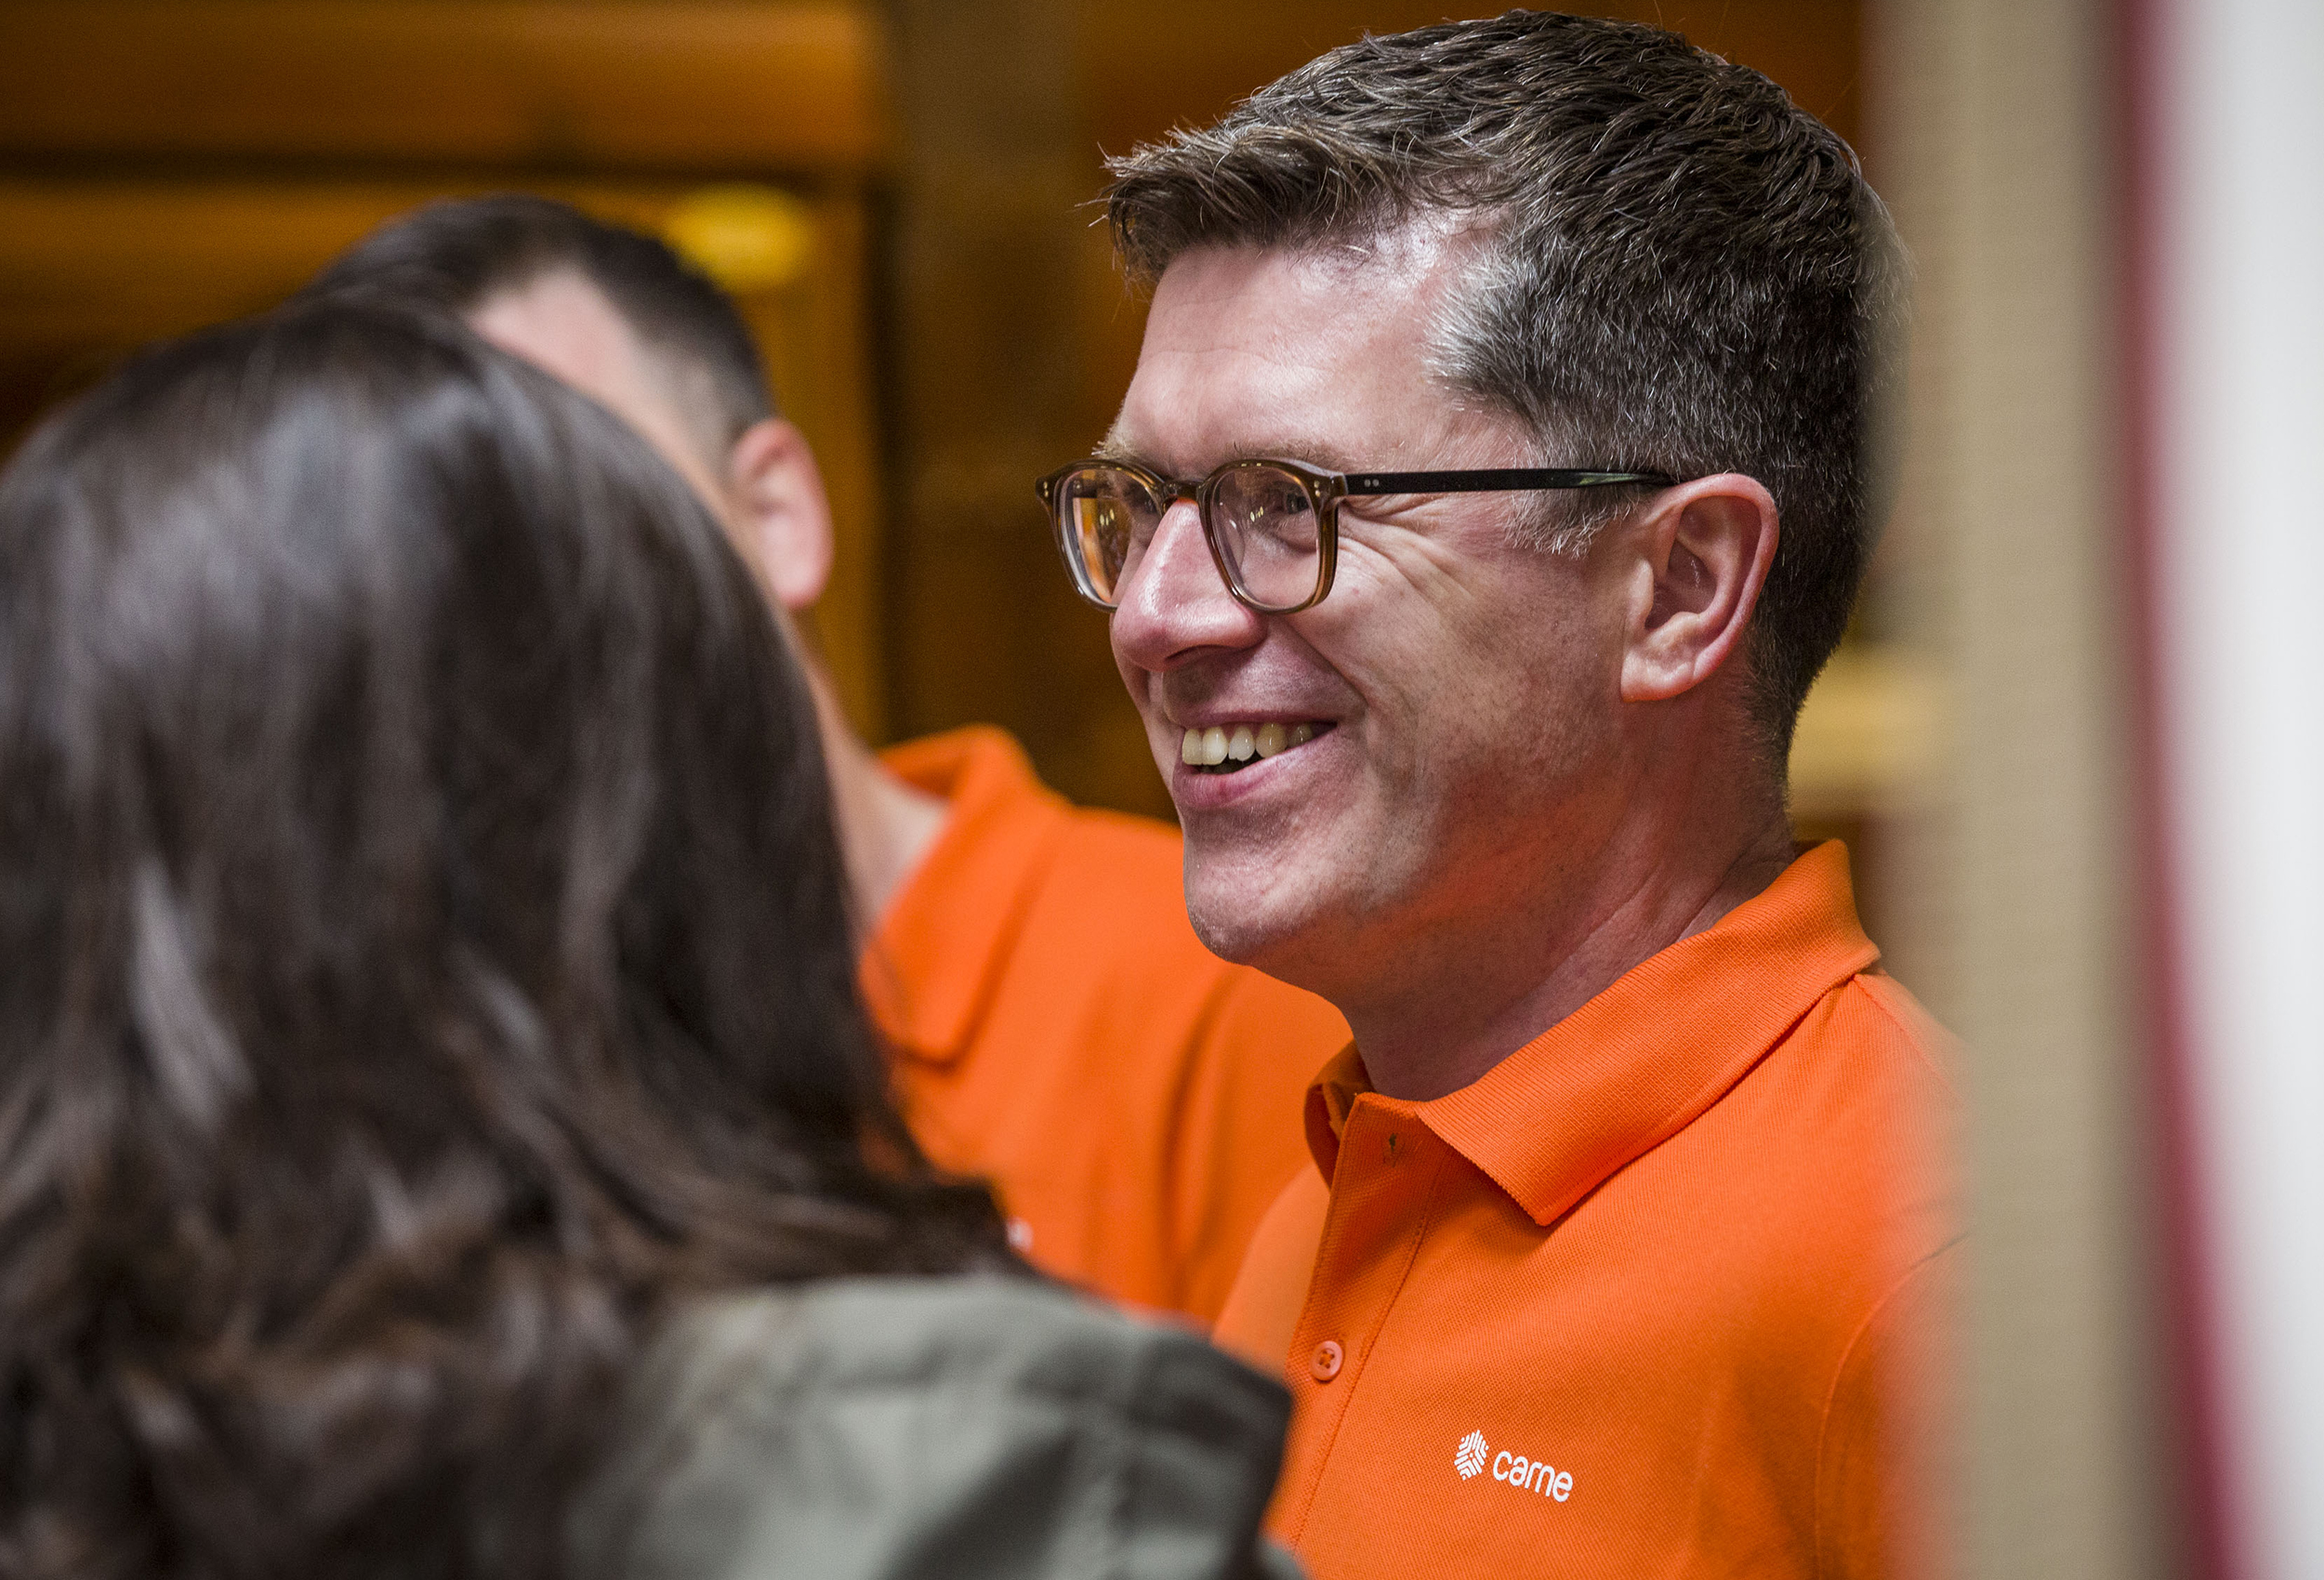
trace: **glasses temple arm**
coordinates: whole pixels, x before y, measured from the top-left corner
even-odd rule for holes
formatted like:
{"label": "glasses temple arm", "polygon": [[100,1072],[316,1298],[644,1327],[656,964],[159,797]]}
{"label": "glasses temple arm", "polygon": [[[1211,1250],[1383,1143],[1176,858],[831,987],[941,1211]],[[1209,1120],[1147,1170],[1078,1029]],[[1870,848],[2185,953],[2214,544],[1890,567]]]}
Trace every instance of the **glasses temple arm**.
{"label": "glasses temple arm", "polygon": [[1671,486],[1675,480],[1663,473],[1566,468],[1506,468],[1489,469],[1347,474],[1342,481],[1344,493],[1352,497],[1393,494],[1573,489],[1621,485]]}

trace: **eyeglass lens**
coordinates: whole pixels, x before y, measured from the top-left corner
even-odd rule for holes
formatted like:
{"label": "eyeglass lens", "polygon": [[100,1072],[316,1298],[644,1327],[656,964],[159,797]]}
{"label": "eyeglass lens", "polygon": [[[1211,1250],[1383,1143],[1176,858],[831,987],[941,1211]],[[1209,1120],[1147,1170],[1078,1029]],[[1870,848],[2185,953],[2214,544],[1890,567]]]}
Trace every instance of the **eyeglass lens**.
{"label": "eyeglass lens", "polygon": [[1119,586],[1152,537],[1162,512],[1162,505],[1136,476],[1115,467],[1079,467],[1065,479],[1055,498],[1060,523],[1076,553],[1089,592],[1109,607],[1117,602]]}
{"label": "eyeglass lens", "polygon": [[[1225,468],[1208,487],[1203,511],[1215,548],[1247,601],[1262,607],[1289,609],[1306,601],[1316,584],[1320,532],[1312,498],[1299,477],[1267,463],[1247,463]],[[1058,519],[1093,596],[1110,607],[1118,601],[1119,590],[1150,543],[1167,506],[1135,474],[1111,467],[1088,467],[1070,473],[1055,494]]]}
{"label": "eyeglass lens", "polygon": [[1217,532],[1219,552],[1248,601],[1266,608],[1288,609],[1306,601],[1315,586],[1320,533],[1313,499],[1301,479],[1278,467],[1263,464],[1236,465],[1217,475],[1208,513]]}

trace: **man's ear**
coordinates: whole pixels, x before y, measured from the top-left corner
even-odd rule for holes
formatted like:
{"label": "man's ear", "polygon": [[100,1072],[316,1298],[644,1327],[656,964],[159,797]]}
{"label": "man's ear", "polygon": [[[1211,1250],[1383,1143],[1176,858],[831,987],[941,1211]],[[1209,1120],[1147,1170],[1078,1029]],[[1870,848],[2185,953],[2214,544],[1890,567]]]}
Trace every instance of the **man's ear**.
{"label": "man's ear", "polygon": [[803,437],[794,426],[778,418],[765,418],[746,430],[731,448],[724,484],[734,520],[775,599],[787,611],[810,607],[823,595],[830,576],[834,552],[832,519],[818,467]]}
{"label": "man's ear", "polygon": [[1739,474],[1719,474],[1665,490],[1629,535],[1637,561],[1620,683],[1624,701],[1657,701],[1676,697],[1710,678],[1737,649],[1757,603],[1778,542],[1778,517],[1772,496],[1758,481]]}

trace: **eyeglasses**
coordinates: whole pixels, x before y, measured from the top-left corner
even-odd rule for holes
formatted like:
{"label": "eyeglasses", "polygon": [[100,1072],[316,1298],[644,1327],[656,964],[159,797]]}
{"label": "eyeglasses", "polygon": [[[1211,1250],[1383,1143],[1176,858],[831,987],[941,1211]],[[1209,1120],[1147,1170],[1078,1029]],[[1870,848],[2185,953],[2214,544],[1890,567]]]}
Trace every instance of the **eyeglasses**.
{"label": "eyeglasses", "polygon": [[1077,591],[1101,609],[1116,609],[1122,582],[1134,571],[1169,508],[1182,498],[1194,500],[1211,556],[1232,597],[1255,612],[1284,615],[1313,607],[1329,592],[1336,564],[1339,505],[1344,498],[1380,495],[1580,489],[1625,485],[1670,486],[1674,479],[1654,472],[1577,469],[1519,468],[1339,474],[1280,459],[1229,461],[1195,483],[1175,482],[1133,463],[1090,459],[1062,467],[1036,483]]}

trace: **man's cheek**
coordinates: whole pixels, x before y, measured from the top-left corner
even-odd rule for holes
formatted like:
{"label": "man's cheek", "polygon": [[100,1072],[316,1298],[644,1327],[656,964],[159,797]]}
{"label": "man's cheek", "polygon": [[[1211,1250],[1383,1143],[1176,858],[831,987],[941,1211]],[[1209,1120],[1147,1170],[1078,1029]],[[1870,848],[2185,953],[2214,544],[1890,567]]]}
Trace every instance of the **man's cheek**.
{"label": "man's cheek", "polygon": [[1179,741],[1182,732],[1169,724],[1157,701],[1149,697],[1136,681],[1129,682],[1131,700],[1138,710],[1151,750],[1162,770],[1166,782],[1170,778],[1170,765],[1177,760]]}

